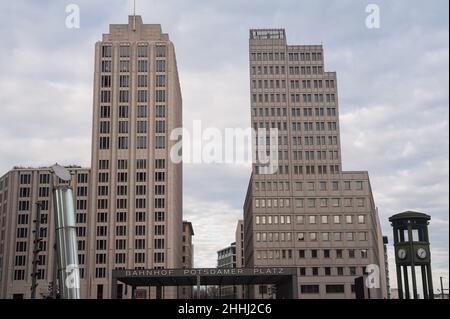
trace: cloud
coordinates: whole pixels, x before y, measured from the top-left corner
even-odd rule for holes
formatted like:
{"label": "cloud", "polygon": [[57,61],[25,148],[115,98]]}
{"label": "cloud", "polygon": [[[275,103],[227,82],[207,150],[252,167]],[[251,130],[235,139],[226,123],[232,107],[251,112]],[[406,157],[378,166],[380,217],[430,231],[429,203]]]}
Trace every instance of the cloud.
{"label": "cloud", "polygon": [[[137,9],[145,23],[160,23],[175,44],[184,102],[183,108],[184,124],[188,128],[194,120],[201,119],[205,127],[248,127],[250,123],[248,65],[248,28],[253,27],[285,27],[289,44],[315,44],[324,42],[326,70],[337,71],[339,90],[341,139],[344,170],[369,170],[384,233],[390,236],[391,229],[387,219],[392,214],[409,209],[424,211],[432,216],[431,224],[434,276],[448,276],[448,255],[449,139],[448,130],[449,80],[448,1],[440,0],[429,3],[418,1],[377,1],[381,9],[381,30],[370,30],[365,27],[365,7],[368,2],[355,0],[281,1],[153,1],[139,1]],[[69,30],[64,27],[65,2],[16,0],[0,2],[0,35],[2,39],[0,59],[0,169],[2,173],[19,164],[38,166],[57,162],[89,166],[92,110],[93,48],[110,23],[125,23],[131,10],[131,1],[77,1],[81,10],[81,29]],[[184,217],[194,223],[197,266],[216,266],[216,251],[233,241],[237,219],[242,217],[242,207],[250,172],[250,167],[226,165],[185,165],[184,170]]]}

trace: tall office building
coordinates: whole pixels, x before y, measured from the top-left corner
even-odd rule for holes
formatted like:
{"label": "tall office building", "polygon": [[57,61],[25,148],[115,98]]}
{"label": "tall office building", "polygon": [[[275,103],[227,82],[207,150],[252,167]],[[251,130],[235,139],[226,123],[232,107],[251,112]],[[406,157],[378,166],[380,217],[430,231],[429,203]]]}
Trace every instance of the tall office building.
{"label": "tall office building", "polygon": [[[91,298],[109,297],[110,293],[110,274],[113,269],[130,268],[182,268],[182,164],[171,160],[170,149],[177,142],[169,140],[169,134],[173,129],[182,127],[182,101],[174,47],[167,34],[162,33],[160,24],[143,24],[141,16],[129,16],[128,24],[112,24],[109,31],[95,47],[95,64],[92,143],[92,180],[90,214],[89,268],[93,269],[89,294]],[[164,298],[176,297],[172,287],[158,292],[152,290],[149,294]]]}
{"label": "tall office building", "polygon": [[[278,129],[278,171],[273,174],[264,174],[260,163],[254,163],[244,208],[245,267],[262,266],[286,266],[298,267],[299,276],[298,289],[300,298],[354,298],[354,278],[362,276],[368,265],[375,264],[380,268],[380,289],[373,289],[372,298],[386,298],[383,245],[378,215],[373,198],[368,172],[342,171],[339,125],[339,111],[336,72],[325,72],[323,49],[322,45],[287,45],[284,29],[250,29],[249,45],[251,98],[251,121],[254,129]],[[257,298],[259,292],[253,292]]]}
{"label": "tall office building", "polygon": [[[193,228],[192,223],[187,221],[183,221],[183,236],[182,240],[183,244],[182,249],[182,269],[189,269],[194,267],[194,247],[192,241],[192,237],[194,236],[194,232]],[[193,299],[194,295],[193,294],[193,286],[181,286],[178,297],[182,299]]]}
{"label": "tall office building", "polygon": [[[169,140],[169,134],[173,129],[182,127],[182,103],[174,47],[167,34],[162,33],[160,24],[143,24],[141,16],[130,16],[127,24],[112,24],[107,34],[95,46],[95,62],[91,169],[71,167],[77,223],[78,252],[81,271],[81,298],[111,298],[111,274],[114,269],[183,268],[182,174],[182,163],[171,160],[170,149],[177,142]],[[54,239],[53,210],[51,202],[52,175],[49,168],[35,169],[21,169],[17,168],[0,177],[0,298],[30,298],[33,240],[33,221],[36,215],[36,200],[44,202],[42,229],[44,251],[39,253],[38,298],[48,297],[48,286],[54,280]],[[173,298],[177,296],[176,288],[169,287],[165,289],[140,289],[135,291],[135,298]],[[132,288],[119,285],[118,290],[119,297],[131,298]],[[192,245],[189,240],[184,246]]]}
{"label": "tall office building", "polygon": [[[237,268],[236,251],[236,244],[235,242],[217,252],[217,268]],[[218,287],[219,291],[219,297],[222,299],[236,299],[237,293],[237,285],[224,285]]]}

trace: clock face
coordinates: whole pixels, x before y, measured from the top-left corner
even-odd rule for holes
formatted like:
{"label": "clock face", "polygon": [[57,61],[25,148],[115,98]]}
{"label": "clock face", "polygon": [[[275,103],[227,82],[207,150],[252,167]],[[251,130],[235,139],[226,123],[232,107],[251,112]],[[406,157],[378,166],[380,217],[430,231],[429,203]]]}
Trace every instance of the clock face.
{"label": "clock face", "polygon": [[407,254],[405,249],[399,249],[397,253],[399,259],[403,259],[401,260],[405,259]]}
{"label": "clock face", "polygon": [[425,259],[427,256],[427,251],[423,248],[419,248],[417,251],[417,256],[421,259]]}

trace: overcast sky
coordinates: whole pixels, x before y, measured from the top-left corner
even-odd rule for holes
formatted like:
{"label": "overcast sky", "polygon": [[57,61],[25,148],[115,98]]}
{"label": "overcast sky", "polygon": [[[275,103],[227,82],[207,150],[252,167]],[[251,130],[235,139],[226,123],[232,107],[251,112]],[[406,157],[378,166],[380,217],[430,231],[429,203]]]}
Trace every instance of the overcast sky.
{"label": "overcast sky", "polygon": [[[447,0],[420,1],[304,0],[269,1],[243,0],[147,1],[137,0],[137,11],[146,23],[159,23],[175,44],[183,97],[184,126],[190,127],[193,120],[202,120],[203,127],[249,127],[250,121],[248,59],[248,29],[252,27],[285,27],[289,44],[324,44],[326,71],[337,71],[343,153],[343,169],[348,170],[369,170],[384,233],[392,239],[388,216],[406,210],[418,210],[431,214],[431,234],[434,280],[437,286],[440,274],[448,278],[449,224],[449,90],[449,24]],[[119,0],[79,1],[0,1],[0,167],[0,176],[16,165],[44,166],[55,162],[90,166],[94,45],[108,29],[109,23],[126,23],[128,14],[132,11],[132,1]],[[216,266],[216,251],[234,241],[236,222],[242,215],[242,207],[250,173],[250,165],[221,165],[189,164],[184,166],[184,218],[193,222],[196,267]],[[65,6],[72,3],[78,4],[81,10],[81,24],[79,29],[66,29],[65,24]],[[370,3],[378,4],[381,10],[381,29],[367,29],[365,6]],[[396,273],[391,266],[391,279]]]}

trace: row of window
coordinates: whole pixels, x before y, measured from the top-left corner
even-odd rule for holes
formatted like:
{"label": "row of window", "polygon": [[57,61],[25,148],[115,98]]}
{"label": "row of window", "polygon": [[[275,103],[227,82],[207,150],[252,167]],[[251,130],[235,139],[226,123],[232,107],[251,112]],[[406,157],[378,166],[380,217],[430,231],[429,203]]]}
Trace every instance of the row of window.
{"label": "row of window", "polygon": [[[285,259],[293,259],[293,249],[282,249],[280,250],[256,250],[255,252],[257,260],[262,260]],[[363,249],[359,250],[361,258],[366,259],[368,258],[368,249]],[[319,276],[319,267],[311,267],[312,272],[311,275],[315,276]],[[349,256],[352,255],[353,257],[348,258],[355,259],[356,257],[356,250],[351,248],[348,252]],[[339,259],[343,258],[343,250],[339,249],[336,252],[336,258]],[[348,275],[356,275],[356,267],[350,267]],[[306,254],[305,250],[300,250],[298,255],[300,259],[305,258]],[[318,250],[311,250],[311,257],[314,251],[316,256],[311,258],[318,258]],[[323,257],[326,258],[331,258],[331,254],[331,250],[327,249],[327,253],[330,257]],[[300,271],[301,276],[307,274],[304,272]],[[345,275],[340,273],[339,273],[335,275]],[[328,273],[324,273],[327,275],[332,275]],[[340,257],[337,255],[339,251]],[[363,267],[363,273],[365,270]]]}
{"label": "row of window", "polygon": [[[137,89],[137,94],[136,101],[139,103],[144,103],[148,102],[149,98],[148,90]],[[119,103],[130,103],[130,90],[119,90]],[[161,89],[155,91],[155,103],[164,103],[166,100],[166,91]],[[100,103],[111,103],[112,98],[110,90],[102,90],[100,96]],[[121,106],[124,111],[126,106]]]}
{"label": "row of window", "polygon": [[[149,131],[147,129],[148,125],[147,121],[140,120],[136,122],[136,134],[145,134]],[[155,133],[159,134],[163,134],[166,132],[166,128],[165,121],[161,120],[155,120]],[[110,134],[110,121],[100,121],[99,130],[99,134]],[[119,127],[118,134],[129,134],[129,121],[118,121]]]}
{"label": "row of window", "polygon": [[[147,136],[137,136],[135,144],[136,149],[145,149],[150,148],[148,141]],[[117,149],[124,150],[129,149],[129,138],[126,136],[119,136],[117,140]],[[100,136],[99,139],[99,150],[110,150],[110,137],[106,136]],[[166,149],[166,140],[165,136],[155,136],[155,146],[154,144],[155,149]]]}
{"label": "row of window", "polygon": [[[296,232],[296,241],[300,242],[309,241],[326,241],[324,242],[333,241],[343,241],[344,239],[347,241],[368,241],[368,232],[346,232],[345,234],[342,232],[332,232],[334,233],[326,232],[307,232],[309,233],[301,232]],[[289,232],[256,232],[256,242],[291,242],[294,240],[293,233]]]}
{"label": "row of window", "polygon": [[[306,216],[304,215],[299,215],[295,216],[296,220],[296,224],[304,225],[306,220],[310,224],[319,224],[319,220],[321,224],[326,225],[331,223],[331,219],[333,224],[342,224],[344,219],[346,224],[353,224],[356,220],[358,224],[366,224],[365,215],[360,214],[356,216],[351,214],[344,215],[335,215],[331,217],[327,215],[321,215],[319,219],[319,216],[315,215]],[[287,215],[260,215],[255,215],[255,225],[266,225],[291,224],[291,216]]]}
{"label": "row of window", "polygon": [[[116,201],[116,208],[119,209],[126,209],[128,205],[128,199],[126,198],[118,198]],[[147,208],[146,199],[147,198],[136,198],[135,201],[135,208],[138,209],[143,209]],[[165,198],[155,198],[154,201],[154,207],[152,208],[157,208],[161,209],[165,208]],[[108,199],[98,199],[97,204],[97,209],[108,209],[108,203],[109,203]]]}
{"label": "row of window", "polygon": [[[139,211],[135,213],[135,218],[134,222],[138,223],[139,222],[146,222],[146,211]],[[86,223],[87,217],[86,213],[76,212],[76,224],[82,224]],[[127,222],[127,212],[117,212],[115,221],[118,223],[123,223]],[[154,222],[165,222],[165,212],[159,211],[154,212]],[[97,222],[107,222],[108,218],[108,213],[100,212],[97,216]]]}
{"label": "row of window", "polygon": [[[20,174],[19,180],[21,185],[30,185],[31,183],[31,174],[30,174],[22,173],[24,174]],[[88,183],[88,173],[78,173],[77,176],[77,183],[81,184]],[[39,174],[39,184],[50,184],[50,174],[41,174],[43,173]]]}
{"label": "row of window", "polygon": [[[136,117],[139,118],[146,118],[148,117],[147,106],[145,105],[138,105],[136,108]],[[107,105],[102,105],[100,108],[100,118],[103,119],[110,118],[111,116],[111,107]],[[166,115],[165,105],[156,105],[155,108],[155,118],[164,118]],[[119,107],[119,117],[122,118],[128,118],[128,106],[123,106]]]}
{"label": "row of window", "polygon": [[[117,182],[120,183],[124,183],[128,182],[128,173],[119,171],[117,174]],[[161,171],[156,171],[154,174],[154,181],[157,182],[164,182],[165,180],[165,172]],[[146,182],[147,180],[146,176],[147,176],[146,172],[137,172],[136,175],[136,182]],[[109,180],[109,173],[104,172],[100,172],[99,175],[99,183],[107,183]]]}
{"label": "row of window", "polygon": [[[108,236],[108,226],[104,225],[98,225],[96,231],[96,235],[100,237]],[[135,231],[134,236],[146,236],[146,225],[135,225]],[[165,225],[154,225],[154,236],[165,236]],[[127,230],[127,225],[117,225],[115,231],[116,229],[115,236],[126,236]],[[77,227],[77,237],[85,237],[86,231],[86,227]]]}
{"label": "row of window", "polygon": [[[290,94],[290,102],[297,104],[305,103],[309,104],[314,103],[336,103],[336,94]],[[263,94],[261,93],[257,94],[255,92],[252,96],[252,103],[287,103],[287,94],[275,94],[271,93],[271,94],[267,93]]]}
{"label": "row of window", "polygon": [[[338,174],[339,172],[339,165],[328,165],[330,166],[322,165],[315,166],[309,165],[304,166],[294,165],[293,168],[293,175],[314,175],[319,174],[317,175]],[[270,174],[285,175],[290,175],[290,170],[288,165],[279,165],[277,170],[274,172],[270,171]],[[262,174],[263,175],[267,174],[267,165],[254,165],[254,175],[258,175]],[[329,166],[329,171],[328,169]]]}
{"label": "row of window", "polygon": [[[346,191],[353,190],[357,190],[359,191],[364,190],[364,181],[342,181],[344,182],[336,181],[318,181],[320,182],[313,181],[307,182],[293,181],[293,189],[296,191],[314,191],[317,189],[321,191],[328,191],[326,190],[338,191],[342,189]],[[290,191],[290,181],[267,181],[261,182],[255,181],[254,186],[256,191]]]}
{"label": "row of window", "polygon": [[[356,207],[365,207],[365,198],[343,198],[345,199],[337,198],[294,198],[294,204],[295,208],[306,208],[304,207],[313,208],[319,207],[322,208],[327,208],[331,207],[335,208],[346,207],[354,207],[356,201]],[[254,208],[291,208],[291,198],[264,198],[262,199],[254,199]]]}
{"label": "row of window", "polygon": [[[101,78],[101,87],[104,88],[110,88],[112,85],[112,76],[110,75],[102,75]],[[119,87],[124,88],[130,87],[130,75],[120,75],[119,78]],[[141,75],[141,74],[137,76],[137,86],[141,88],[143,87],[147,87],[148,85],[148,76],[146,75]],[[166,85],[166,76],[160,74],[155,76],[155,86],[158,87],[165,87]]]}
{"label": "row of window", "polygon": [[[285,61],[285,52],[251,52],[251,61]],[[288,58],[288,61],[322,61],[322,52],[294,52],[287,54]]]}
{"label": "row of window", "polygon": [[[99,160],[98,165],[98,169],[103,170],[108,170],[110,167],[110,161],[108,160]],[[126,159],[118,159],[117,162],[117,168],[120,170],[124,169],[128,169],[128,160]],[[136,162],[136,169],[146,169],[147,167],[147,160],[145,159],[137,159]],[[165,169],[166,165],[165,159],[155,159],[154,164],[155,162],[155,169]]]}
{"label": "row of window", "polygon": [[[321,108],[323,107],[313,108],[315,109],[307,107],[303,108],[291,108],[291,116],[296,117],[301,117],[303,112],[303,117],[325,117],[323,116],[333,117],[337,116],[337,112],[336,108]],[[286,108],[277,108],[271,107],[273,108],[252,108],[252,117],[286,117],[287,115]]]}
{"label": "row of window", "polygon": [[[138,44],[137,49],[132,49],[131,45],[119,45],[119,57],[124,58],[128,58],[132,56],[132,51],[135,51],[136,57],[148,57],[150,48],[148,44]],[[112,45],[103,45],[101,48],[101,57],[106,58],[112,57],[113,49]],[[155,56],[161,58],[166,56],[166,45],[155,45]]]}
{"label": "row of window", "polygon": [[[264,65],[265,66],[251,66],[251,76],[266,75],[286,75],[286,67],[284,66],[272,65],[268,66]],[[289,66],[287,69],[289,75],[320,75],[324,73],[324,69],[322,65],[316,65],[312,66]]]}

